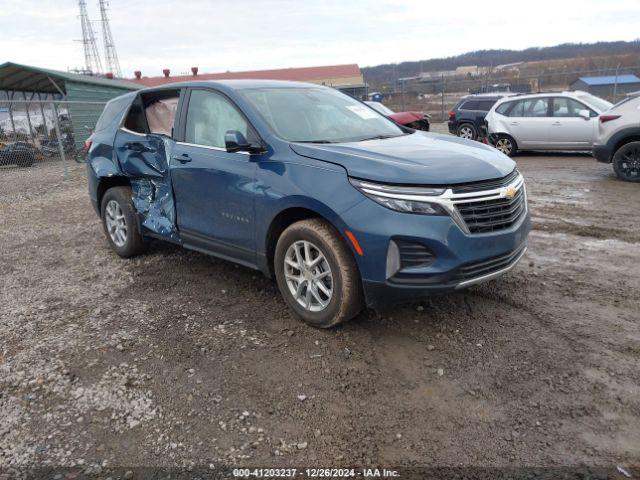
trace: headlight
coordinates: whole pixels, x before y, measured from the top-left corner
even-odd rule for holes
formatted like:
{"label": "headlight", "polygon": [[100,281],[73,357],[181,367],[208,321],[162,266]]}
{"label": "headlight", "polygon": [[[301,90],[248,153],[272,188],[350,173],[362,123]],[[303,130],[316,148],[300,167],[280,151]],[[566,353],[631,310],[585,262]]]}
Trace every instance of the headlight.
{"label": "headlight", "polygon": [[365,195],[381,205],[392,210],[407,213],[426,215],[448,215],[447,211],[437,202],[430,202],[427,197],[435,197],[441,195],[446,190],[442,188],[416,187],[387,185],[358,180],[350,178],[350,183]]}

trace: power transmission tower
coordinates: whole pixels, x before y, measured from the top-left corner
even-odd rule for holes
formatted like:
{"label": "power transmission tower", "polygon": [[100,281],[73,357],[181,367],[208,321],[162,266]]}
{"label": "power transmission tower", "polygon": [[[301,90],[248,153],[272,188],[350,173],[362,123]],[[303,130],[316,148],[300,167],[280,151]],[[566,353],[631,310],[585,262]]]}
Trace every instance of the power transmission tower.
{"label": "power transmission tower", "polygon": [[106,67],[108,72],[112,73],[115,77],[121,77],[121,70],[114,42],[111,31],[107,14],[108,4],[108,0],[99,0],[99,5],[101,14],[102,28],[104,46]]}
{"label": "power transmission tower", "polygon": [[102,65],[98,51],[94,32],[87,12],[85,0],[79,0],[80,16],[82,31],[82,41],[84,50],[85,62],[85,68],[88,73],[98,74],[102,73]]}

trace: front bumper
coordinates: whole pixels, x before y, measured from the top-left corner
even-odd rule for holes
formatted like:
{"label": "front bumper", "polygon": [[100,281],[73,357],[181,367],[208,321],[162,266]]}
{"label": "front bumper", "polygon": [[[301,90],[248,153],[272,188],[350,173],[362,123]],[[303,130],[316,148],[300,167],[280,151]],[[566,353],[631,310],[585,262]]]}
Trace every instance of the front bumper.
{"label": "front bumper", "polygon": [[[494,258],[498,260],[490,259],[461,266],[443,274],[438,274],[431,277],[427,276],[421,279],[414,279],[414,283],[398,283],[394,281],[378,282],[364,280],[363,285],[368,306],[372,308],[379,308],[395,304],[422,300],[430,297],[449,293],[483,283],[499,277],[514,269],[527,250],[526,241],[513,251]],[[476,276],[462,277],[461,273],[466,269],[475,268],[475,265],[485,263],[489,265],[485,270]],[[499,262],[504,257],[505,261]]]}
{"label": "front bumper", "polygon": [[[401,213],[385,208],[368,198],[341,216],[348,227],[356,236],[364,252],[357,260],[368,306],[375,308],[391,304],[414,301],[464,288],[496,278],[514,268],[525,252],[527,237],[531,227],[528,209],[508,228],[481,233],[474,233],[460,225],[460,221],[453,216],[439,215],[430,216]],[[397,245],[399,261],[389,263],[390,241]],[[386,268],[388,263],[396,265],[389,273]]]}
{"label": "front bumper", "polygon": [[599,162],[606,163],[611,163],[612,159],[612,153],[610,148],[606,145],[594,145],[592,149],[592,154],[595,159]]}

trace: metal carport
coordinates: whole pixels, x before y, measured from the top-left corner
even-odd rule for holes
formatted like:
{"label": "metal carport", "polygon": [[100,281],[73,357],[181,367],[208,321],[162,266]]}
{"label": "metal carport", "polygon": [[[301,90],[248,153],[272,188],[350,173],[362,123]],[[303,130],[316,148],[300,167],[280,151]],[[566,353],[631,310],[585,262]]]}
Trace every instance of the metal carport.
{"label": "metal carport", "polygon": [[140,85],[128,81],[91,76],[18,64],[10,61],[0,65],[0,91],[6,91],[8,99],[14,99],[13,92],[23,92],[24,98],[27,102],[26,93],[30,93],[32,101],[35,95],[46,95],[65,103],[71,119],[74,138],[77,145],[81,145],[88,136],[89,132],[83,127],[87,125],[94,126],[103,109],[104,105],[108,100],[133,90],[141,89]]}

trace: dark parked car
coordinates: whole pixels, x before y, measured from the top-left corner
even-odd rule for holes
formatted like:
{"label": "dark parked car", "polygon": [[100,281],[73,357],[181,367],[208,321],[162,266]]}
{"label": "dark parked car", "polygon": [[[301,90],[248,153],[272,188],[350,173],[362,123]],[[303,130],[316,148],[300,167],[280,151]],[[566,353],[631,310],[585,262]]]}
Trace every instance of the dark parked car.
{"label": "dark parked car", "polygon": [[29,143],[20,141],[4,144],[0,144],[0,166],[9,165],[16,165],[22,167],[30,167],[41,155],[35,146]]}
{"label": "dark parked car", "polygon": [[449,132],[462,138],[476,140],[486,135],[484,119],[486,115],[495,103],[500,99],[506,96],[514,94],[508,93],[495,93],[490,94],[478,94],[465,96],[459,101],[449,113],[449,117],[448,126]]}
{"label": "dark parked car", "polygon": [[430,116],[424,112],[420,111],[415,111],[395,112],[386,106],[379,102],[373,101],[364,101],[367,105],[401,125],[410,128],[425,131],[430,131]]}
{"label": "dark parked car", "polygon": [[464,288],[496,277],[512,269],[524,254],[530,225],[523,178],[511,159],[489,146],[445,135],[407,130],[362,103],[334,89],[305,83],[249,80],[195,81],[132,92],[108,102],[91,138],[87,164],[90,196],[112,249],[123,258],[143,253],[149,238],[157,238],[238,263],[275,278],[284,300],[305,322],[317,327],[330,327],[355,316],[363,307],[408,301]]}

